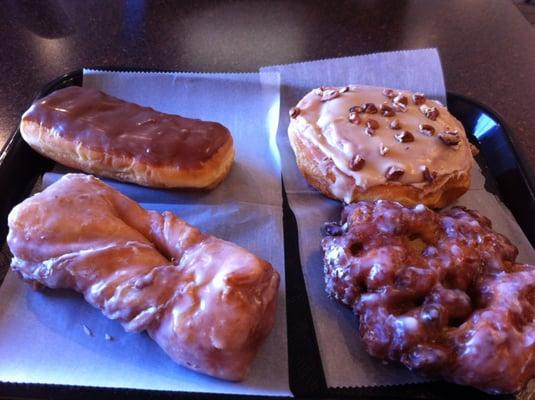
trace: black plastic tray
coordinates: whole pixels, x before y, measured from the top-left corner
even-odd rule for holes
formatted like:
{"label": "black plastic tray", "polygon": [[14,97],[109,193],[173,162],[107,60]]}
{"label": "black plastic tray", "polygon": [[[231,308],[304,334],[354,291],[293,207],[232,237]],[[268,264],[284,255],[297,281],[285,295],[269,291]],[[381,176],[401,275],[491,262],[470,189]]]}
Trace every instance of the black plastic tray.
{"label": "black plastic tray", "polygon": [[[297,231],[295,219],[284,194],[284,238],[286,269],[286,282],[290,387],[297,398],[397,398],[442,399],[458,397],[475,399],[489,396],[475,389],[442,382],[397,386],[351,389],[327,389],[320,359],[298,254]],[[487,189],[497,194],[512,212],[531,243],[535,247],[535,225],[529,224],[535,212],[535,199],[534,192],[527,179],[509,138],[510,129],[501,117],[484,105],[472,99],[448,92],[448,108],[464,125],[470,140],[478,146],[481,152],[477,159],[487,179]],[[4,243],[7,232],[7,215],[13,206],[27,197],[39,176],[53,167],[54,163],[33,151],[22,139],[17,128],[0,153],[0,246]],[[244,396],[156,391],[95,388],[91,387],[37,384],[17,384],[0,382],[0,398],[18,398],[37,399],[46,398],[69,399],[74,396],[78,399],[88,399],[97,397],[101,399],[166,398],[202,399],[248,397]],[[40,98],[57,89],[73,85],[82,85],[83,74],[81,69],[60,77],[46,85],[35,97]],[[107,68],[109,70],[137,70],[132,68]]]}

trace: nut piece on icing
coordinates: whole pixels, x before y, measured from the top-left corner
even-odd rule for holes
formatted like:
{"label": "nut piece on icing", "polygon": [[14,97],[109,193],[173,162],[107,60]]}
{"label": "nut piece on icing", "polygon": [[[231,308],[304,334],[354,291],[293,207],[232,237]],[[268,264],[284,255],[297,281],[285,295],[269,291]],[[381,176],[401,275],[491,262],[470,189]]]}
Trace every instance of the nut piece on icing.
{"label": "nut piece on icing", "polygon": [[350,162],[349,165],[350,169],[354,171],[358,171],[362,169],[363,168],[365,163],[365,159],[361,157],[361,156],[357,154]]}
{"label": "nut piece on icing", "polygon": [[365,113],[374,114],[378,112],[378,110],[375,104],[373,103],[366,103],[362,106],[363,108]]}
{"label": "nut piece on icing", "polygon": [[386,170],[385,175],[386,179],[389,180],[396,180],[400,178],[405,173],[404,169],[397,166],[392,165]]}
{"label": "nut piece on icing", "polygon": [[385,88],[382,92],[383,95],[389,98],[394,98],[396,95],[395,91],[391,89]]}
{"label": "nut piece on icing", "polygon": [[362,113],[364,112],[364,106],[360,106],[356,105],[358,106],[354,106],[349,109],[349,112]]}
{"label": "nut piece on icing", "polygon": [[398,102],[396,102],[392,104],[392,108],[397,112],[405,112],[407,111],[407,107],[405,104]]}
{"label": "nut piece on icing", "polygon": [[391,117],[395,115],[393,108],[386,103],[383,103],[380,107],[380,109],[382,116],[387,117]]}
{"label": "nut piece on icing", "polygon": [[420,106],[420,111],[429,119],[434,121],[438,118],[439,114],[439,112],[437,108],[433,106],[434,107],[430,107],[424,104]]}
{"label": "nut piece on icing", "polygon": [[365,133],[365,134],[369,136],[373,136],[375,134],[375,130],[373,128],[367,127],[366,126]]}
{"label": "nut piece on icing", "polygon": [[292,118],[296,118],[300,113],[300,109],[297,107],[291,107],[289,111],[289,116]]}
{"label": "nut piece on icing", "polygon": [[440,132],[438,135],[439,139],[444,143],[449,146],[457,145],[460,141],[459,135],[456,131],[452,131],[446,130],[447,131]]}
{"label": "nut piece on icing", "polygon": [[341,93],[337,90],[333,89],[330,89],[323,91],[321,101],[324,102],[331,100],[338,97],[340,94]]}
{"label": "nut piece on icing", "polygon": [[382,143],[381,142],[379,149],[379,153],[382,157],[383,156],[389,151],[389,148]]}
{"label": "nut piece on icing", "polygon": [[419,124],[419,132],[427,136],[432,136],[435,132],[435,128],[432,126],[428,124]]}
{"label": "nut piece on icing", "polygon": [[400,93],[392,100],[394,104],[395,103],[402,104],[406,106],[408,105],[408,98]]}
{"label": "nut piece on icing", "polygon": [[412,133],[408,131],[404,130],[394,135],[396,140],[403,143],[413,142],[414,141],[414,137]]}
{"label": "nut piece on icing", "polygon": [[378,129],[380,125],[379,126],[379,122],[371,118],[367,120],[366,125],[369,128],[374,129]]}
{"label": "nut piece on icing", "polygon": [[348,118],[349,122],[356,124],[358,124],[360,123],[360,119],[357,113],[355,112],[350,112]]}
{"label": "nut piece on icing", "polygon": [[398,130],[401,129],[401,124],[399,120],[400,119],[395,119],[390,122],[389,127],[394,130]]}
{"label": "nut piece on icing", "polygon": [[414,93],[412,97],[413,103],[416,105],[421,105],[425,103],[426,99],[425,95],[422,93]]}

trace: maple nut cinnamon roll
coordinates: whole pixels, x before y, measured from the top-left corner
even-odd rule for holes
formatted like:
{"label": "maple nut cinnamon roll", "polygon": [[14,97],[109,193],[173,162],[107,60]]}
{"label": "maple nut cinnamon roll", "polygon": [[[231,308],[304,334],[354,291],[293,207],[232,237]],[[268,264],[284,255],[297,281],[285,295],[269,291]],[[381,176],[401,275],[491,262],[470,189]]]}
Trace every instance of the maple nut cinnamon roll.
{"label": "maple nut cinnamon roll", "polygon": [[324,87],[312,90],[300,100],[296,106],[290,109],[289,140],[296,156],[297,165],[309,183],[326,196],[349,203],[361,200],[375,200],[380,199],[396,201],[409,206],[420,204],[433,208],[441,208],[452,202],[466,192],[469,187],[472,162],[471,148],[461,123],[451,115],[441,103],[429,99],[421,93],[366,86],[350,85],[343,87]]}
{"label": "maple nut cinnamon roll", "polygon": [[21,136],[34,150],[66,166],[102,176],[152,187],[209,189],[218,185],[228,174],[234,159],[233,139],[227,128],[216,122],[203,121],[159,112],[151,108],[127,102],[94,89],[73,86],[56,91],[34,103],[23,115],[20,126]]}

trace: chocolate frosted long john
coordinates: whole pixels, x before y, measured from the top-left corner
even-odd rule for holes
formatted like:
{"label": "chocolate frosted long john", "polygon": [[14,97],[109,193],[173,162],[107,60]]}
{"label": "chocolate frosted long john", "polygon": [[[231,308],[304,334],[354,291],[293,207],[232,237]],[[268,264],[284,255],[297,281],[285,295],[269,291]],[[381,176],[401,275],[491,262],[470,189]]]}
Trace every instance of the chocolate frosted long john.
{"label": "chocolate frosted long john", "polygon": [[24,139],[36,150],[63,164],[89,172],[151,186],[172,187],[207,187],[218,183],[229,170],[233,159],[232,138],[227,128],[216,122],[208,122],[164,113],[110,96],[98,90],[73,86],[55,92],[33,104],[22,117],[21,130]]}

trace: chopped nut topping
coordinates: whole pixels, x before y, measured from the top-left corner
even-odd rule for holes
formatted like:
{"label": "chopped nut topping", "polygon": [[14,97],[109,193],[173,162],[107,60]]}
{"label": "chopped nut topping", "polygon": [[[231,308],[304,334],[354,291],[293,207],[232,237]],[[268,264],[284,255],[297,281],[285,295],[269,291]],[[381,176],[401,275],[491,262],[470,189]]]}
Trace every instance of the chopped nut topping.
{"label": "chopped nut topping", "polygon": [[423,166],[422,169],[422,171],[423,179],[428,182],[432,182],[433,181],[436,174],[437,173],[431,173],[427,166]]}
{"label": "chopped nut topping", "polygon": [[349,122],[356,124],[358,124],[360,123],[360,119],[357,113],[355,112],[350,112],[349,115],[348,120],[349,118]]}
{"label": "chopped nut topping", "polygon": [[330,90],[323,91],[321,101],[324,102],[331,100],[338,97],[340,94],[341,93],[337,90],[333,89],[328,89]]}
{"label": "chopped nut topping", "polygon": [[416,105],[421,105],[425,103],[426,99],[425,95],[422,93],[414,93],[412,97],[413,103]]}
{"label": "chopped nut topping", "polygon": [[322,96],[323,94],[323,88],[318,88],[314,90],[314,93],[319,96]]}
{"label": "chopped nut topping", "polygon": [[371,103],[364,103],[362,107],[364,108],[364,112],[371,114],[374,114],[378,112],[378,110],[375,104]]}
{"label": "chopped nut topping", "polygon": [[435,121],[439,115],[439,112],[437,108],[435,107],[429,107],[425,104],[420,106],[420,110],[427,118],[432,120]]}
{"label": "chopped nut topping", "polygon": [[392,107],[396,112],[406,112],[407,110],[407,106],[405,104],[401,103],[394,103],[393,102]]}
{"label": "chopped nut topping", "polygon": [[399,103],[402,104],[406,106],[408,105],[408,98],[400,93],[392,100],[394,104],[395,103]]}
{"label": "chopped nut topping", "polygon": [[393,108],[386,103],[383,103],[380,107],[381,114],[385,117],[390,117],[395,115]]}
{"label": "chopped nut topping", "polygon": [[383,156],[388,153],[389,149],[389,148],[382,143],[381,143],[379,148],[379,152],[381,156]]}
{"label": "chopped nut topping", "polygon": [[383,95],[389,98],[394,98],[396,95],[395,91],[391,89],[385,88],[382,92]]}
{"label": "chopped nut topping", "polygon": [[411,142],[415,141],[414,140],[414,137],[412,133],[408,131],[404,130],[394,135],[397,141],[404,143]]}
{"label": "chopped nut topping", "polygon": [[354,106],[349,109],[350,114],[351,112],[362,113],[364,112],[364,107],[362,106]]}
{"label": "chopped nut topping", "polygon": [[348,91],[349,91],[349,86],[345,86],[339,90],[340,93],[344,93]]}
{"label": "chopped nut topping", "polygon": [[365,163],[365,159],[360,156],[361,155],[357,155],[350,161],[349,165],[350,169],[354,171],[358,171],[362,169]]}
{"label": "chopped nut topping", "polygon": [[389,127],[394,130],[398,130],[401,129],[401,125],[399,119],[395,119],[391,121]]}
{"label": "chopped nut topping", "polygon": [[369,128],[374,129],[374,130],[379,128],[379,122],[378,122],[375,120],[370,118],[370,119],[367,120],[366,125]]}
{"label": "chopped nut topping", "polygon": [[373,128],[367,127],[366,126],[365,133],[369,136],[373,136],[375,134],[375,130]]}
{"label": "chopped nut topping", "polygon": [[419,132],[427,136],[432,136],[435,132],[435,128],[432,126],[428,124],[419,124]]}
{"label": "chopped nut topping", "polygon": [[297,107],[291,107],[289,111],[289,116],[292,118],[296,118],[300,113],[300,109]]}
{"label": "chopped nut topping", "polygon": [[444,143],[449,146],[457,145],[460,141],[459,137],[458,132],[454,131],[450,131],[446,130],[447,131],[440,132],[438,135],[439,139]]}
{"label": "chopped nut topping", "polygon": [[404,169],[397,166],[390,166],[386,171],[385,176],[387,180],[396,180],[400,178],[405,173]]}

